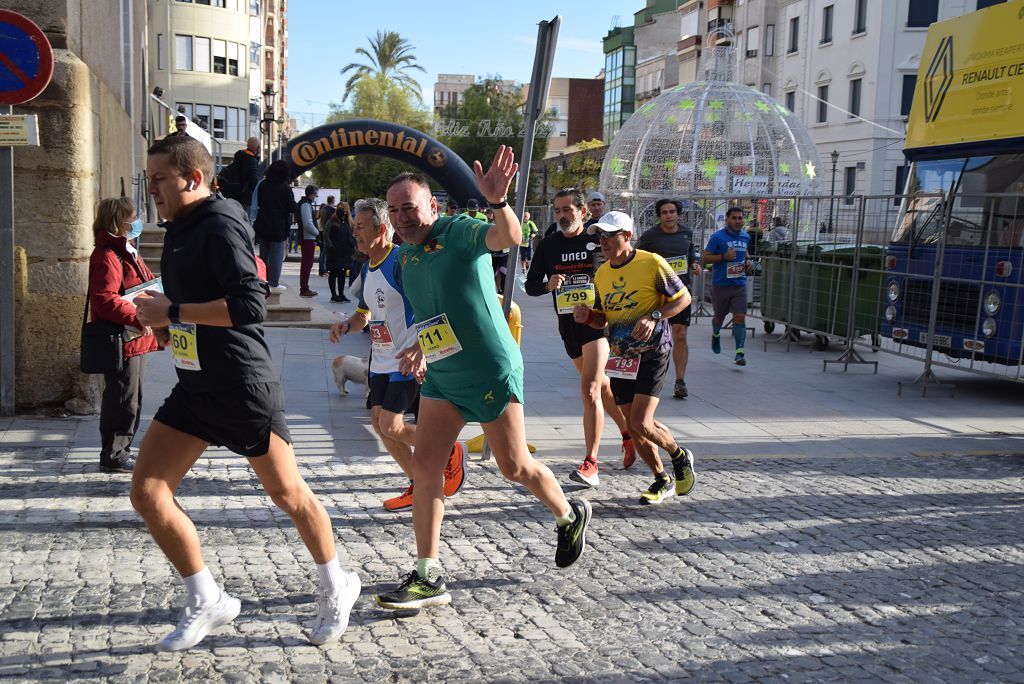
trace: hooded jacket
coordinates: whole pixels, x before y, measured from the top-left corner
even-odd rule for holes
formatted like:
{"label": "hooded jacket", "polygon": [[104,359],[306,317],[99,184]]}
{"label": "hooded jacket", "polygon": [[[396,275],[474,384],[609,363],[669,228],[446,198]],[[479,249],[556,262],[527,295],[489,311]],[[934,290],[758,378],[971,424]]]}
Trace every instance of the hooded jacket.
{"label": "hooded jacket", "polygon": [[[135,304],[120,299],[126,289],[136,286],[155,277],[134,248],[129,250],[126,236],[115,236],[102,230],[96,237],[96,245],[90,257],[88,293],[92,320],[102,320],[134,328],[141,332],[145,327],[137,319]],[[123,343],[124,357],[128,358],[158,350],[159,346],[154,335],[143,335]]]}
{"label": "hooded jacket", "polygon": [[277,381],[261,325],[266,315],[265,286],[258,276],[247,216],[238,203],[211,195],[184,215],[167,224],[161,266],[164,293],[175,304],[199,303],[225,298],[233,326],[225,327],[195,324],[196,346],[201,370],[176,369],[180,385],[188,391],[207,392],[248,384]]}

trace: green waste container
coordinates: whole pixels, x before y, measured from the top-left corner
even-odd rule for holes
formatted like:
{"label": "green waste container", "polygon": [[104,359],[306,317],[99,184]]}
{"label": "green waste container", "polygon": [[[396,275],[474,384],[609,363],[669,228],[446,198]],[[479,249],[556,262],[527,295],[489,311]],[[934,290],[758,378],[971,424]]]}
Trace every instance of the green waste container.
{"label": "green waste container", "polygon": [[[815,297],[812,308],[812,321],[809,327],[839,337],[847,337],[849,333],[848,327],[856,246],[848,244],[820,244],[815,257],[813,293]],[[854,310],[854,336],[869,334],[873,336],[879,334],[883,285],[883,267],[885,248],[879,245],[863,245],[860,250],[858,290]]]}
{"label": "green waste container", "polygon": [[813,256],[820,246],[811,240],[798,240],[796,244],[796,253],[793,259],[793,241],[782,241],[761,244],[761,314],[765,320],[781,322],[796,328],[810,328],[813,321],[811,314],[812,299],[814,295],[812,287],[814,265]]}

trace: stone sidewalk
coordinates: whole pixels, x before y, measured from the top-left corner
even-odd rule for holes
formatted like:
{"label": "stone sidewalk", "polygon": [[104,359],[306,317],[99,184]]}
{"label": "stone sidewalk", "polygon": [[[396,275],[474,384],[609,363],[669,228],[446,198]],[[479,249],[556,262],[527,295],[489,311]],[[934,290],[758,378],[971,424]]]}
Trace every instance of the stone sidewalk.
{"label": "stone sidewalk", "polygon": [[[412,569],[413,541],[409,513],[386,514],[379,501],[404,487],[398,470],[371,433],[359,390],[340,398],[326,372],[336,353],[366,353],[366,336],[353,335],[336,348],[322,330],[278,329],[267,333],[286,390],[289,420],[303,474],[329,507],[344,561],[359,571],[365,587],[342,641],[319,649],[305,643],[299,622],[314,611],[315,571],[288,519],[270,504],[243,459],[216,448],[196,465],[178,500],[198,524],[211,570],[244,603],[240,618],[185,654],[157,654],[152,647],[177,619],[181,585],[130,507],[127,476],[97,473],[97,419],[21,416],[0,421],[0,509],[4,553],[0,558],[0,678],[16,681],[507,681],[696,679],[710,681],[1024,681],[1021,657],[1024,502],[1023,387],[945,371],[940,375],[958,383],[956,398],[896,392],[896,380],[912,381],[921,366],[882,354],[879,372],[822,373],[820,360],[840,353],[761,348],[760,337],[748,344],[749,365],[742,370],[709,351],[706,318],[691,329],[690,399],[663,401],[659,416],[697,455],[698,485],[692,495],[652,509],[636,504],[650,473],[619,470],[616,434],[606,428],[601,488],[584,492],[595,507],[585,558],[566,572],[553,567],[554,525],[541,505],[500,478],[492,462],[472,461],[467,488],[448,505],[442,554],[455,601],[450,607],[401,616],[376,608],[371,596]],[[554,333],[554,316],[546,299],[523,299],[528,431],[540,457],[570,489],[568,475],[583,455],[576,377]],[[154,355],[147,370],[146,422],[174,383],[168,358]]]}

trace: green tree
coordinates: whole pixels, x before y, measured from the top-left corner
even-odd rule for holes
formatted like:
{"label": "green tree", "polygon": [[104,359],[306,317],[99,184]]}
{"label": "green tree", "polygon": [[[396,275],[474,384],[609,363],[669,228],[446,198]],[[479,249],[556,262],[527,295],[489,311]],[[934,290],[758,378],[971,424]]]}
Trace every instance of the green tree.
{"label": "green tree", "polygon": [[573,153],[564,169],[551,173],[552,186],[556,188],[576,187],[585,193],[597,189],[602,163],[603,155],[587,154],[592,150],[600,149],[605,146],[604,142],[598,139],[592,139],[575,144],[579,152]]}
{"label": "green tree", "polygon": [[353,72],[346,83],[342,101],[346,101],[357,84],[369,81],[376,81],[379,89],[376,94],[386,93],[390,86],[395,86],[415,97],[418,102],[422,101],[420,86],[409,72],[416,70],[425,72],[424,68],[417,63],[412,45],[395,32],[378,30],[375,36],[369,38],[370,50],[360,47],[355,50],[356,54],[365,57],[369,63],[352,62],[340,70],[341,76]]}
{"label": "green tree", "polygon": [[[502,86],[499,77],[484,79],[468,88],[458,104],[449,103],[441,116],[448,125],[440,140],[470,165],[477,159],[486,169],[500,144],[512,146],[518,161],[522,161],[524,116],[522,111],[524,102],[518,89],[511,92]],[[532,156],[534,160],[544,159],[548,146],[547,136],[551,133],[550,116],[546,115],[538,122]]]}

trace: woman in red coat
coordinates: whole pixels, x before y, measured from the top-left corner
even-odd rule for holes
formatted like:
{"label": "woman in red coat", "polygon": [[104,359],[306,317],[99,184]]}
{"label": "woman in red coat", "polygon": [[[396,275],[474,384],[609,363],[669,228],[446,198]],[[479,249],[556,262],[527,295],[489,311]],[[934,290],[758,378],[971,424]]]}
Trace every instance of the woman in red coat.
{"label": "woman in red coat", "polygon": [[140,422],[145,354],[160,349],[152,331],[137,320],[135,304],[120,298],[125,290],[155,278],[131,242],[141,234],[142,224],[136,213],[134,204],[129,198],[108,198],[100,201],[93,227],[95,246],[90,258],[89,273],[89,298],[92,320],[102,320],[124,325],[123,346],[125,361],[122,371],[106,374],[100,414],[101,449],[100,454],[100,469],[105,472],[126,472],[132,470],[131,444]]}

